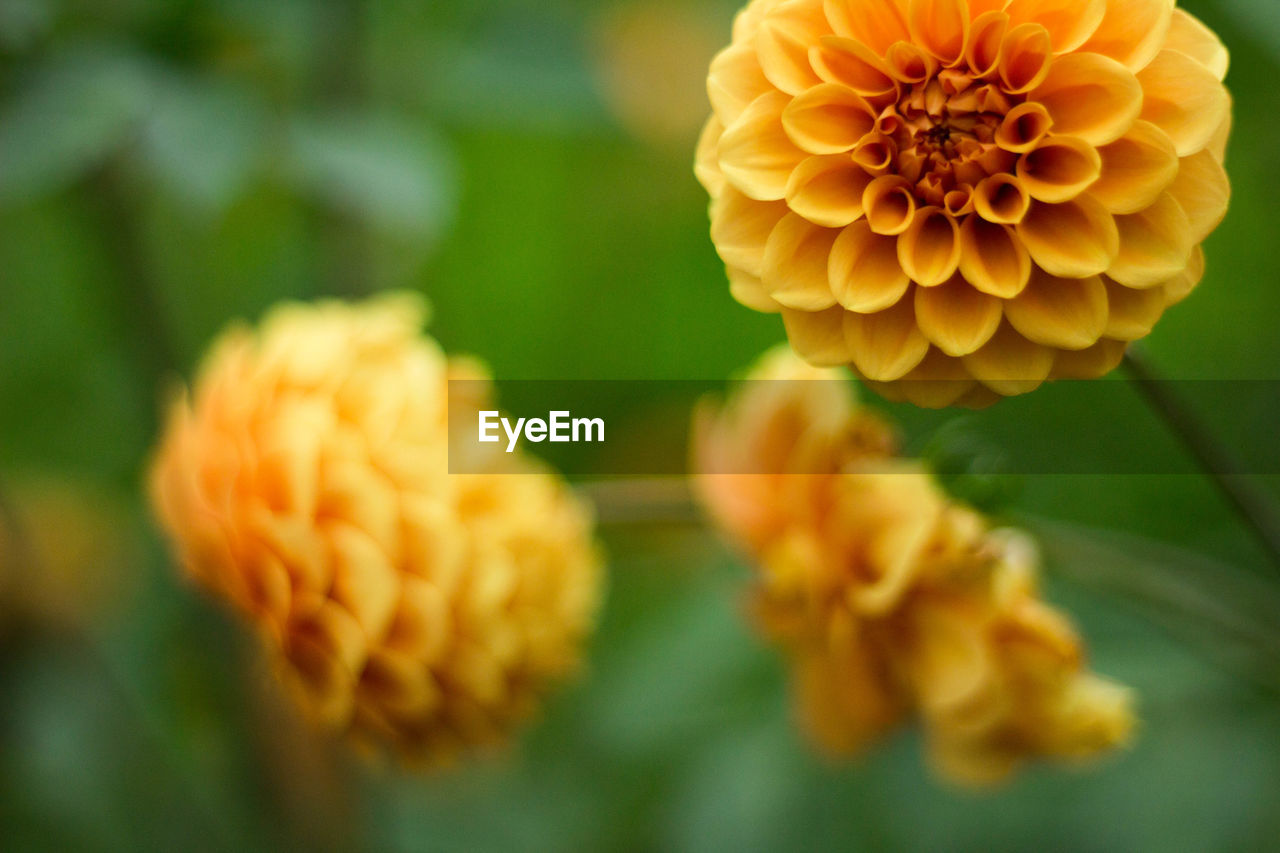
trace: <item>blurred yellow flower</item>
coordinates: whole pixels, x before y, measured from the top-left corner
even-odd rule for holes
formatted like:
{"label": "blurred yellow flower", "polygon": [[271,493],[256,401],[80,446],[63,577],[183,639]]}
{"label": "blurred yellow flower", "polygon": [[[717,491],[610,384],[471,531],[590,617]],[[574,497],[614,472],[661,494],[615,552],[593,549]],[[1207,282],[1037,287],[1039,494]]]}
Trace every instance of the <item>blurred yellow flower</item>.
{"label": "blurred yellow flower", "polygon": [[1129,343],[1146,336],[1166,309],[1192,291],[1205,270],[1201,244],[1225,216],[1231,188],[1222,165],[1231,122],[1226,48],[1200,21],[1165,0],[752,0],[735,21],[732,42],[710,65],[708,88],[713,110],[698,147],[696,173],[711,196],[712,236],[738,301],[756,310],[781,313],[793,348],[815,365],[848,365],[883,393],[927,406],[983,405],[1055,378],[1095,378],[1115,368]]}
{"label": "blurred yellow flower", "polygon": [[576,667],[600,597],[601,575],[589,512],[554,475],[520,455],[495,454],[489,474],[447,474],[447,420],[470,401],[447,399],[448,378],[484,378],[475,364],[448,359],[433,341],[419,334],[425,307],[410,296],[393,296],[354,306],[336,302],[277,307],[256,331],[235,326],[213,346],[190,398],[177,399],[151,472],[152,501],[186,568],[201,584],[229,601],[260,629],[286,681],[322,726],[386,745],[411,762],[441,763],[472,747],[496,743],[536,707],[539,696]]}
{"label": "blurred yellow flower", "polygon": [[[849,382],[837,371],[811,369],[785,350],[767,355],[746,386],[719,411],[704,408],[697,433],[698,494],[710,514],[759,567],[753,608],[765,636],[782,646],[792,663],[794,689],[803,725],[819,746],[836,755],[855,753],[914,714],[922,721],[936,769],[958,783],[979,784],[1002,780],[1026,759],[1038,757],[1082,758],[1125,742],[1133,726],[1130,692],[1085,670],[1080,641],[1067,620],[1037,597],[1035,548],[1019,532],[990,530],[981,516],[947,498],[919,463],[888,457],[883,441],[866,444],[866,434],[884,435],[884,428],[857,407]],[[728,459],[725,454],[753,454],[766,453],[754,475],[722,472],[751,469],[752,457]],[[787,446],[795,449],[794,468],[773,468]],[[837,426],[842,418],[854,428],[844,433]]]}

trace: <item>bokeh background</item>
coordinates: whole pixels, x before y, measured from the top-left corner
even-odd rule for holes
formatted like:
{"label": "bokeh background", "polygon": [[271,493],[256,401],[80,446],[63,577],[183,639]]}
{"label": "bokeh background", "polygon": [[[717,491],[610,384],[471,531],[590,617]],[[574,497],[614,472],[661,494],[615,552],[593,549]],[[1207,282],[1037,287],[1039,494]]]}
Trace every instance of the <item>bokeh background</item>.
{"label": "bokeh background", "polygon": [[[1280,833],[1280,580],[1208,480],[1194,476],[988,476],[981,437],[957,428],[945,457],[956,490],[1043,535],[1051,600],[1070,608],[1091,643],[1094,667],[1139,689],[1143,725],[1133,749],[1085,770],[1037,766],[995,792],[958,793],[929,776],[916,735],[906,730],[850,765],[812,756],[790,724],[781,664],[740,618],[744,568],[699,525],[674,522],[604,527],[612,587],[586,672],[505,755],[426,778],[360,759],[302,729],[241,626],[179,579],[149,519],[139,484],[165,389],[190,373],[211,336],[231,318],[254,318],[275,301],[407,288],[426,292],[436,308],[431,330],[451,350],[479,354],[505,379],[722,379],[782,337],[779,321],[734,305],[707,237],[706,198],[691,176],[692,147],[705,112],[705,65],[729,35],[730,0],[0,0],[0,504],[8,562],[0,561],[0,846],[9,849],[472,849],[1049,849],[1228,850],[1268,847]],[[1228,163],[1236,193],[1229,221],[1208,243],[1209,274],[1198,292],[1159,324],[1146,352],[1171,378],[1280,379],[1276,123],[1280,107],[1280,7],[1268,0],[1186,0],[1232,49],[1237,123]],[[1044,428],[1086,435],[1098,414],[1083,404]],[[41,572],[19,571],[24,548],[39,551]]]}

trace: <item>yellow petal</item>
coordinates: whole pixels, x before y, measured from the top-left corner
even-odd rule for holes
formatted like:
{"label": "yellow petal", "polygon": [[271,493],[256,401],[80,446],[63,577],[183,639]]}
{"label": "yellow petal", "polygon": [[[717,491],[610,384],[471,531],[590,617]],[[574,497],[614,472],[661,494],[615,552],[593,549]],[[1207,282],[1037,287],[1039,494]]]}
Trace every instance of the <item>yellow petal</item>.
{"label": "yellow petal", "polygon": [[887,175],[894,165],[897,151],[894,142],[881,134],[872,134],[862,139],[852,153],[852,158],[866,173],[877,177]]}
{"label": "yellow petal", "polygon": [[813,223],[827,227],[843,228],[863,215],[862,199],[864,191],[872,179],[846,155],[813,156],[803,162],[792,174],[787,187],[786,200],[791,209]]}
{"label": "yellow petal", "polygon": [[998,69],[1005,91],[1012,94],[1020,94],[1034,89],[1046,80],[1051,70],[1052,60],[1052,44],[1049,32],[1040,24],[1023,24],[1008,30],[1001,48]]}
{"label": "yellow petal", "polygon": [[1112,142],[1128,131],[1143,110],[1143,88],[1134,74],[1114,60],[1098,54],[1076,53],[1055,58],[1045,81],[1030,92],[1030,98],[1043,104],[1054,120],[1055,132],[1079,137],[1092,145],[1099,146]]}
{"label": "yellow petal", "polygon": [[778,303],[769,295],[760,278],[735,267],[727,266],[726,270],[730,285],[730,292],[734,299],[744,306],[763,313],[777,313],[780,309]]}
{"label": "yellow petal", "polygon": [[929,350],[929,344],[916,323],[913,296],[909,293],[895,305],[883,311],[871,314],[846,313],[844,319],[846,337],[851,348],[853,365],[861,375],[872,381],[893,381],[899,379],[918,365]]}
{"label": "yellow petal", "polygon": [[1133,289],[1122,285],[1108,278],[1103,278],[1108,294],[1109,314],[1108,323],[1104,333],[1105,337],[1117,340],[1134,341],[1146,337],[1163,314],[1166,304],[1166,295],[1162,288]]}
{"label": "yellow petal", "polygon": [[876,127],[876,115],[863,98],[851,89],[840,84],[826,83],[814,86],[793,100],[782,112],[782,124],[792,141],[801,148],[813,154],[833,154],[847,152]]}
{"label": "yellow petal", "polygon": [[1107,0],[1105,14],[1098,28],[1081,50],[1104,55],[1116,60],[1135,72],[1146,66],[1163,46],[1170,28],[1171,15],[1174,4],[1173,0]]}
{"label": "yellow petal", "polygon": [[1055,350],[1028,340],[1006,321],[997,330],[984,347],[964,358],[964,364],[972,376],[988,389],[1005,396],[1015,396],[1033,391],[1047,379],[1054,364]]}
{"label": "yellow petal", "polygon": [[969,216],[961,227],[961,246],[960,269],[962,275],[973,287],[989,295],[1005,299],[1015,297],[1025,288],[1031,273],[1030,255],[1012,228],[1006,225],[990,223],[976,216]]}
{"label": "yellow petal", "polygon": [[960,257],[960,242],[959,227],[953,218],[937,207],[927,207],[918,211],[908,229],[900,236],[897,246],[898,258],[902,268],[912,280],[925,287],[940,285],[952,277],[958,268]]}
{"label": "yellow petal", "polygon": [[1057,278],[1038,271],[1033,273],[1027,288],[1016,298],[1005,303],[1005,315],[1013,327],[1028,340],[1045,346],[1073,350],[1085,349],[1095,343],[1105,331],[1108,318],[1107,291],[1100,278],[1096,276],[1082,279]]}
{"label": "yellow petal", "polygon": [[718,197],[724,186],[724,179],[719,167],[718,158],[718,149],[719,139],[724,129],[718,118],[713,115],[707,121],[700,136],[696,151],[695,174],[700,183],[712,198]]}
{"label": "yellow petal", "polygon": [[1218,36],[1196,17],[1182,9],[1174,9],[1165,48],[1178,51],[1193,58],[1211,72],[1220,81],[1225,79],[1229,68],[1229,53]]}
{"label": "yellow petal", "polygon": [[840,234],[832,248],[829,265],[829,276],[833,293],[841,305],[848,310],[866,314],[881,311],[899,302],[909,286],[909,279],[898,260],[897,240],[893,237],[874,234],[865,220],[852,223]]}
{"label": "yellow petal", "polygon": [[741,269],[750,275],[760,277],[763,272],[764,249],[769,236],[781,219],[789,213],[785,202],[760,202],[747,197],[730,186],[726,186],[721,195],[711,204],[711,237],[721,259],[727,264]]}
{"label": "yellow petal", "polygon": [[966,0],[909,0],[907,19],[913,41],[930,52],[945,64],[950,64],[962,57],[967,44],[970,18]]}
{"label": "yellow petal", "polygon": [[811,365],[822,367],[833,367],[848,364],[852,358],[852,350],[846,339],[844,324],[845,311],[838,306],[823,311],[815,312],[796,311],[784,308],[781,313],[790,344],[797,354]]}
{"label": "yellow petal", "polygon": [[996,133],[995,140],[1000,148],[1015,153],[1025,153],[1037,147],[1047,136],[1052,126],[1052,119],[1043,105],[1033,102],[1026,102],[1015,107],[1007,113]]}
{"label": "yellow petal", "polygon": [[1107,274],[1121,284],[1137,288],[1154,287],[1177,275],[1188,263],[1194,243],[1191,237],[1191,226],[1186,214],[1170,193],[1164,193],[1152,206],[1138,213],[1115,217],[1120,235],[1120,251]]}
{"label": "yellow petal", "polygon": [[1177,176],[1169,188],[1170,193],[1188,216],[1191,229],[1191,239],[1193,243],[1203,242],[1217,227],[1226,216],[1231,194],[1230,183],[1221,163],[1207,150],[1181,160]]}
{"label": "yellow petal", "polygon": [[1017,232],[1036,264],[1052,275],[1074,278],[1083,278],[1104,272],[1110,267],[1119,251],[1119,233],[1113,216],[1099,203],[1086,195],[1062,204],[1035,203],[1024,220],[1017,227]]}
{"label": "yellow petal", "polygon": [[863,206],[867,220],[872,230],[879,234],[895,236],[904,232],[911,226],[916,214],[916,201],[911,186],[905,179],[895,175],[886,175],[875,179],[869,184],[863,195]]}
{"label": "yellow petal", "polygon": [[1224,163],[1233,121],[1232,111],[1233,107],[1233,100],[1228,92],[1227,114],[1211,138],[1207,148],[1219,163]]}
{"label": "yellow petal", "polygon": [[756,36],[756,49],[764,76],[780,90],[791,95],[798,95],[820,82],[809,61],[809,50],[821,37],[830,33],[820,7],[809,0],[786,0],[767,13],[761,21]]}
{"label": "yellow petal", "polygon": [[1093,36],[1102,22],[1106,8],[1106,0],[1011,0],[1006,9],[1012,25],[1035,23],[1042,25],[1052,35],[1054,52],[1060,54],[1076,50]]}
{"label": "yellow petal", "polygon": [[882,55],[894,44],[909,38],[905,12],[905,4],[899,0],[825,0],[824,6],[827,18],[836,35],[863,43],[876,54]]}
{"label": "yellow petal", "polygon": [[939,409],[958,404],[972,393],[977,384],[968,371],[961,359],[953,358],[936,349],[930,349],[920,363],[897,384],[902,396],[911,403],[922,408]]}
{"label": "yellow petal", "polygon": [[770,235],[765,250],[762,280],[770,295],[783,307],[806,311],[820,311],[835,305],[828,279],[828,264],[832,245],[839,232],[814,225],[792,212],[781,220]]}
{"label": "yellow petal", "polygon": [[948,355],[957,357],[971,354],[988,342],[1000,324],[1003,313],[1001,300],[978,291],[962,279],[957,278],[937,287],[915,289],[915,309],[917,321],[923,334],[936,346]]}
{"label": "yellow petal", "polygon": [[882,58],[861,42],[834,36],[826,36],[810,50],[810,63],[819,77],[826,82],[842,84],[867,97],[874,97],[897,91],[897,84],[889,68]]}
{"label": "yellow petal", "polygon": [[781,119],[782,111],[791,100],[786,94],[774,91],[755,100],[721,136],[718,152],[721,170],[726,180],[749,197],[761,200],[778,200],[784,198],[787,182],[792,171],[807,155],[793,144],[784,130]]}
{"label": "yellow petal", "polygon": [[1101,177],[1089,190],[1090,195],[1112,212],[1119,214],[1133,213],[1148,207],[1168,188],[1178,174],[1179,161],[1172,142],[1164,132],[1151,123],[1139,119],[1125,136],[1098,150],[1102,160]]}
{"label": "yellow petal", "polygon": [[707,83],[708,93],[716,117],[726,126],[735,122],[751,103],[774,88],[763,74],[753,45],[736,43],[721,51],[713,60],[710,66]]}
{"label": "yellow petal", "polygon": [[1215,75],[1200,63],[1183,53],[1167,49],[1161,51],[1151,63],[1137,74],[1145,95],[1141,117],[1159,127],[1170,137],[1180,157],[1188,156],[1206,148],[1229,113],[1230,102],[1225,89]]}
{"label": "yellow petal", "polygon": [[885,55],[885,62],[895,79],[903,83],[914,84],[924,83],[932,78],[938,67],[938,61],[922,48],[910,42],[901,41],[892,45]]}
{"label": "yellow petal", "polygon": [[965,56],[968,67],[975,76],[983,77],[998,70],[1002,45],[1009,25],[1008,15],[998,9],[977,15],[971,26],[968,44],[966,48]]}
{"label": "yellow petal", "polygon": [[1167,306],[1175,305],[1189,296],[1202,280],[1205,272],[1205,256],[1202,246],[1197,246],[1193,251],[1187,269],[1163,285],[1160,289],[1164,294]]}
{"label": "yellow petal", "polygon": [[973,199],[978,214],[988,222],[1004,224],[1017,224],[1024,219],[1030,208],[1031,200],[1025,188],[1015,177],[1005,174],[997,174],[984,179],[975,189]]}
{"label": "yellow petal", "polygon": [[1102,161],[1098,151],[1091,145],[1075,137],[1054,135],[1023,156],[1017,167],[1017,175],[1031,197],[1041,202],[1058,203],[1073,199],[1090,187],[1100,177]]}
{"label": "yellow petal", "polygon": [[1060,350],[1056,356],[1052,374],[1053,379],[1097,379],[1111,372],[1121,363],[1128,346],[1127,342],[1103,338],[1092,346],[1083,350],[1074,351]]}

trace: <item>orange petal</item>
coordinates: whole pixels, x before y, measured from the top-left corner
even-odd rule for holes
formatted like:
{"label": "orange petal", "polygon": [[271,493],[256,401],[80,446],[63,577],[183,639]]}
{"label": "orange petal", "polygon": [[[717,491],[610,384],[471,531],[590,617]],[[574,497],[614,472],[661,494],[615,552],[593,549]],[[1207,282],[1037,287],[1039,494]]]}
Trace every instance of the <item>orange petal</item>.
{"label": "orange petal", "polygon": [[1202,246],[1197,246],[1193,251],[1187,269],[1163,285],[1160,289],[1164,294],[1167,306],[1171,306],[1180,302],[1190,295],[1203,279],[1205,271],[1205,256]]}
{"label": "orange petal", "polygon": [[1188,216],[1191,229],[1191,238],[1194,243],[1201,243],[1213,232],[1226,216],[1231,196],[1231,188],[1228,177],[1221,164],[1207,149],[1180,161],[1177,177],[1168,190]]}
{"label": "orange petal", "polygon": [[907,18],[913,41],[930,52],[945,64],[949,65],[962,58],[967,44],[970,18],[966,0],[909,0]]}
{"label": "orange petal", "polygon": [[1030,255],[1010,226],[987,222],[977,216],[969,216],[961,227],[961,249],[960,270],[965,279],[976,289],[993,296],[1005,299],[1016,297],[1025,288],[1031,273]]}
{"label": "orange petal", "polygon": [[1076,50],[1093,36],[1102,22],[1106,9],[1106,0],[1011,0],[1006,9],[1012,26],[1027,23],[1041,24],[1052,36],[1054,53],[1061,54]]}
{"label": "orange petal", "polygon": [[1107,0],[1105,14],[1095,33],[1083,46],[1082,50],[1107,56],[1119,62],[1135,72],[1146,66],[1162,47],[1169,31],[1173,2],[1169,0]]}
{"label": "orange petal", "polygon": [[1086,190],[1099,178],[1101,171],[1101,158],[1096,149],[1082,140],[1069,136],[1053,135],[1023,157],[1017,166],[1017,175],[1031,197],[1041,202],[1058,203],[1071,200]]}
{"label": "orange petal", "polygon": [[896,145],[887,137],[877,134],[865,137],[853,151],[852,158],[860,167],[870,175],[879,176],[887,174],[894,164],[897,153]]}
{"label": "orange petal", "polygon": [[1190,223],[1185,212],[1170,193],[1164,193],[1148,208],[1135,214],[1119,216],[1115,218],[1120,234],[1120,251],[1107,274],[1121,284],[1136,288],[1155,287],[1175,276],[1186,267],[1195,244],[1192,240]]}
{"label": "orange petal", "polygon": [[1146,98],[1140,116],[1160,127],[1171,139],[1180,157],[1188,156],[1206,148],[1229,113],[1230,102],[1225,89],[1214,74],[1194,59],[1176,50],[1162,50],[1151,63],[1137,74]]}
{"label": "orange petal", "polygon": [[983,77],[998,70],[1002,46],[1009,22],[1007,14],[998,10],[984,12],[974,19],[970,29],[969,39],[965,54],[967,64],[972,74],[978,77]]}
{"label": "orange petal", "polygon": [[1007,322],[1001,325],[984,347],[963,358],[964,364],[972,376],[990,390],[1005,396],[1015,396],[1033,391],[1047,379],[1054,364],[1055,350],[1027,340]]}
{"label": "orange petal", "polygon": [[875,128],[876,115],[863,98],[851,89],[840,84],[826,83],[815,86],[793,100],[782,112],[782,124],[792,141],[801,148],[813,154],[832,154],[850,151],[865,136]]}
{"label": "orange petal", "polygon": [[1233,101],[1229,92],[1228,99],[1227,114],[1211,138],[1207,149],[1219,163],[1224,163],[1233,121],[1232,111]]}
{"label": "orange petal", "polygon": [[740,304],[753,310],[765,313],[777,313],[780,309],[778,303],[770,296],[761,279],[735,267],[727,266],[726,270],[730,284],[730,292],[733,298]]}
{"label": "orange petal", "polygon": [[883,311],[871,314],[845,313],[845,334],[852,349],[852,363],[860,374],[873,381],[893,381],[902,377],[918,365],[928,352],[929,344],[916,323],[913,297],[909,294],[893,306]]}
{"label": "orange petal", "polygon": [[1019,180],[1008,174],[997,174],[985,179],[975,188],[974,195],[975,208],[980,216],[989,222],[1004,224],[1016,224],[1022,221],[1029,210],[1031,202],[1029,195]]}
{"label": "orange petal", "polygon": [[1229,54],[1219,37],[1196,17],[1182,9],[1175,9],[1173,13],[1168,38],[1164,45],[1166,49],[1176,50],[1193,58],[1211,72],[1220,81],[1225,79],[1229,68]]}
{"label": "orange petal", "polygon": [[909,227],[899,238],[897,246],[898,259],[903,269],[911,279],[924,287],[930,287],[942,284],[952,277],[958,268],[960,257],[960,230],[954,219],[939,207],[926,207],[918,211]]}
{"label": "orange petal", "polygon": [[1058,278],[1035,270],[1027,287],[1017,298],[1004,303],[1005,316],[1018,332],[1032,342],[1061,349],[1077,350],[1092,346],[1105,331],[1108,319],[1107,290],[1098,276],[1076,279]]}
{"label": "orange petal", "polygon": [[885,54],[885,62],[895,79],[906,84],[924,83],[932,78],[937,69],[938,64],[935,58],[918,45],[905,41],[901,41],[893,44]]}
{"label": "orange petal", "polygon": [[1054,120],[1055,132],[1080,137],[1092,145],[1099,146],[1112,142],[1128,131],[1143,109],[1143,88],[1134,74],[1114,60],[1097,54],[1077,53],[1055,58],[1045,81],[1030,92],[1030,98],[1042,103]]}
{"label": "orange petal", "polygon": [[1046,80],[1051,70],[1052,60],[1052,47],[1050,34],[1043,26],[1036,24],[1023,24],[1008,31],[1002,44],[998,66],[1000,77],[1007,93],[1016,94],[1030,91]]}
{"label": "orange petal", "polygon": [[1085,195],[1069,202],[1054,205],[1035,202],[1024,220],[1017,227],[1017,232],[1036,263],[1048,273],[1069,278],[1083,278],[1101,273],[1109,268],[1119,251],[1119,234],[1114,219],[1101,204]]}
{"label": "orange petal", "polygon": [[827,18],[836,35],[863,43],[875,53],[882,56],[894,43],[910,38],[906,23],[905,4],[900,0],[877,0],[870,2],[863,0],[825,0],[824,6]]}
{"label": "orange petal", "polygon": [[835,303],[828,279],[828,263],[832,245],[838,232],[811,224],[797,214],[791,213],[781,220],[770,235],[766,245],[762,279],[771,297],[783,307],[806,311],[817,311],[832,307]]}
{"label": "orange petal", "polygon": [[962,360],[948,356],[937,349],[930,349],[917,367],[907,374],[897,386],[904,398],[913,404],[922,408],[939,409],[955,405],[972,393],[977,384],[968,371]]}
{"label": "orange petal", "polygon": [[706,123],[700,136],[696,151],[695,168],[695,175],[700,183],[712,198],[718,197],[724,186],[724,179],[719,167],[718,158],[718,149],[719,139],[724,129],[718,118],[713,115]]}
{"label": "orange petal", "polygon": [[846,38],[826,36],[810,50],[810,62],[818,76],[826,82],[843,84],[864,96],[873,97],[897,91],[897,84],[889,67],[882,58],[863,43]]}
{"label": "orange petal", "polygon": [[760,23],[755,40],[755,45],[763,75],[780,90],[792,95],[798,95],[820,82],[809,60],[809,49],[818,43],[819,39],[830,32],[820,8],[808,0],[786,0],[767,13]]}
{"label": "orange petal", "polygon": [[897,242],[896,238],[874,234],[866,221],[858,221],[845,228],[835,242],[831,252],[828,272],[833,294],[842,306],[851,311],[867,314],[883,310],[897,303],[905,293],[910,281],[898,260]]}
{"label": "orange petal", "polygon": [[752,103],[721,136],[718,151],[721,170],[726,180],[746,195],[759,200],[778,200],[783,198],[791,172],[807,155],[793,144],[783,128],[781,114],[791,99],[785,94],[776,91],[762,96]]}
{"label": "orange petal", "polygon": [[918,324],[923,334],[936,346],[948,355],[958,357],[973,353],[985,344],[995,332],[1003,316],[1001,300],[978,291],[961,278],[956,278],[938,287],[915,289],[915,311]]}
{"label": "orange petal", "polygon": [[845,311],[838,306],[819,312],[796,311],[784,308],[781,313],[790,344],[797,354],[812,366],[831,367],[847,364],[852,360],[852,351],[846,339],[844,324]]}
{"label": "orange petal", "polygon": [[1178,174],[1179,161],[1172,142],[1164,132],[1151,123],[1139,120],[1126,135],[1099,150],[1102,161],[1101,176],[1088,192],[1112,212],[1119,214],[1134,213],[1152,204],[1170,185]]}
{"label": "orange petal", "polygon": [[865,214],[872,230],[879,234],[895,236],[904,232],[909,228],[916,215],[916,202],[911,186],[905,179],[894,175],[887,175],[874,179],[864,192],[863,203]]}
{"label": "orange petal", "polygon": [[710,66],[707,82],[708,94],[716,117],[726,126],[735,122],[751,103],[774,88],[763,75],[754,46],[750,44],[734,44],[723,50],[714,58]]}
{"label": "orange petal", "polygon": [[764,249],[769,236],[781,219],[789,213],[785,202],[760,202],[749,198],[732,187],[726,186],[722,194],[711,204],[711,237],[719,255],[726,264],[739,268],[758,278],[763,272]]}
{"label": "orange petal", "polygon": [[1107,289],[1109,309],[1109,318],[1104,334],[1108,338],[1126,341],[1134,341],[1146,337],[1163,314],[1166,304],[1166,296],[1162,288],[1135,289],[1124,286],[1104,276],[1104,283]]}
{"label": "orange petal", "polygon": [[1052,127],[1053,122],[1046,109],[1040,104],[1033,102],[1026,102],[1015,107],[1006,114],[995,135],[995,141],[1000,148],[1015,153],[1025,153],[1037,147],[1045,138]]}
{"label": "orange petal", "polygon": [[1121,363],[1128,346],[1127,342],[1103,338],[1092,346],[1078,351],[1059,351],[1056,355],[1052,376],[1056,379],[1075,379],[1082,380],[1099,378],[1111,372]]}
{"label": "orange petal", "polygon": [[787,189],[786,200],[791,209],[815,224],[827,227],[842,228],[860,218],[863,214],[862,199],[865,190],[872,179],[846,155],[831,155],[822,157],[815,156],[806,160],[792,173]]}

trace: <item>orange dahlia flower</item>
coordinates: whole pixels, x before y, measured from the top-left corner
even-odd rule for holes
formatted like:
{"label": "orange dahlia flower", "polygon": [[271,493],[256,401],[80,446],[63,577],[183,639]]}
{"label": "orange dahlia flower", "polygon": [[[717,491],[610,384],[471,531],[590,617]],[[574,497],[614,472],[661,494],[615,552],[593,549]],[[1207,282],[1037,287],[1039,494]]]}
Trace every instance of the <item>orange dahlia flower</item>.
{"label": "orange dahlia flower", "polygon": [[[695,460],[704,472],[697,479],[698,492],[710,515],[759,568],[752,608],[765,635],[783,648],[792,665],[794,691],[803,726],[818,745],[834,755],[854,754],[913,716],[922,721],[935,767],[950,779],[971,784],[999,781],[1032,757],[1083,758],[1124,742],[1133,727],[1130,692],[1087,671],[1080,639],[1064,616],[1041,600],[1036,589],[1036,553],[1027,537],[1012,531],[993,531],[979,514],[947,498],[919,463],[888,457],[884,441],[867,442],[866,435],[885,435],[885,426],[857,406],[849,385],[837,371],[816,371],[784,350],[768,355],[745,388],[720,409],[704,408],[696,433]],[[764,454],[764,470],[799,473],[723,474],[728,462],[745,471],[756,457],[728,459],[737,453]],[[792,468],[774,467],[791,453]],[[841,418],[850,430],[835,428]]]}
{"label": "orange dahlia flower", "polygon": [[752,0],[735,21],[732,43],[713,60],[707,82],[713,110],[698,147],[696,174],[711,195],[712,236],[738,301],[756,310],[781,313],[793,348],[813,365],[848,365],[883,392],[928,406],[981,405],[1056,378],[1095,378],[1116,367],[1129,342],[1146,336],[1167,307],[1184,298],[1204,274],[1202,243],[1225,216],[1230,190],[1223,162],[1230,121],[1226,49],[1199,20],[1164,0]]}
{"label": "orange dahlia flower", "polygon": [[491,474],[447,474],[448,378],[478,378],[475,364],[448,360],[435,343],[419,334],[424,306],[410,297],[386,297],[366,304],[289,305],[272,311],[258,331],[235,326],[213,347],[190,397],[177,399],[150,474],[154,506],[186,569],[198,582],[228,601],[259,629],[283,676],[323,727],[387,745],[407,758],[435,763],[452,758],[464,749],[497,741],[534,709],[541,694],[576,666],[600,596],[600,569],[588,511],[557,478],[527,458],[496,453]]}

